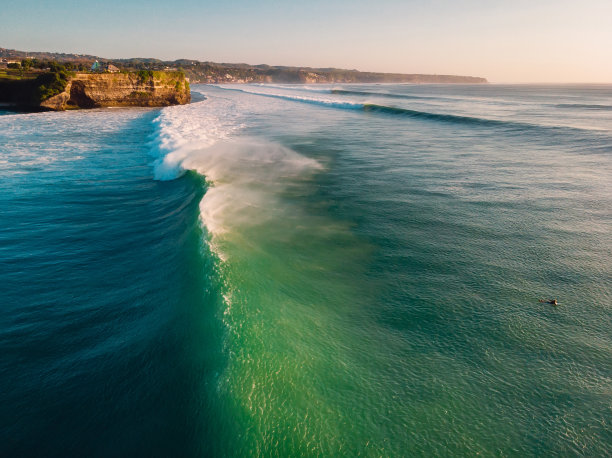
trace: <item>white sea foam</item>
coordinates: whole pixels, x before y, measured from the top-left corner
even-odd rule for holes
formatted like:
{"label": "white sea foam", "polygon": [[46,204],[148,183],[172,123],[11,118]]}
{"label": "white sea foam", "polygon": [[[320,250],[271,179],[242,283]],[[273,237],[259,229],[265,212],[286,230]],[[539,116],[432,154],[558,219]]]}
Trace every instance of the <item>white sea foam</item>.
{"label": "white sea foam", "polygon": [[61,169],[66,163],[83,160],[82,148],[87,148],[81,138],[71,138],[75,125],[86,124],[91,125],[93,129],[105,127],[114,122],[120,123],[125,121],[115,119],[111,116],[97,116],[88,111],[21,113],[0,116],[0,131],[3,135],[0,147],[0,176],[13,176],[35,174],[43,170]]}
{"label": "white sea foam", "polygon": [[225,138],[242,127],[234,102],[222,99],[213,99],[182,106],[166,107],[155,121],[159,125],[151,143],[151,150],[156,159],[154,165],[155,178],[161,180],[171,180],[181,175],[184,171],[182,164],[192,151],[208,147]]}
{"label": "white sea foam", "polygon": [[175,179],[187,170],[193,170],[205,177],[210,186],[200,204],[201,220],[213,238],[238,226],[260,224],[266,220],[277,216],[282,207],[276,200],[280,192],[297,179],[321,168],[317,162],[279,144],[246,137],[239,134],[259,105],[236,97],[228,99],[221,97],[211,97],[204,101],[184,106],[169,107],[163,110],[157,120],[158,128],[156,135],[152,140],[152,152],[157,157],[154,163],[155,178],[161,180]]}

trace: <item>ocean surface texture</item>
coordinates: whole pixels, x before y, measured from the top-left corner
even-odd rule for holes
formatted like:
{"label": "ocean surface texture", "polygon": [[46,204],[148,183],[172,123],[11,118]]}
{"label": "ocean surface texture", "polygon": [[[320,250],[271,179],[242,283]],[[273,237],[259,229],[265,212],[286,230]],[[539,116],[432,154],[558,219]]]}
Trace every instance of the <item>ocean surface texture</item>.
{"label": "ocean surface texture", "polygon": [[[193,104],[159,109],[111,109],[35,114],[4,113],[0,118],[0,457],[206,456],[611,456],[612,446],[612,86],[392,85],[293,86],[195,86]],[[537,300],[557,298],[558,308]]]}

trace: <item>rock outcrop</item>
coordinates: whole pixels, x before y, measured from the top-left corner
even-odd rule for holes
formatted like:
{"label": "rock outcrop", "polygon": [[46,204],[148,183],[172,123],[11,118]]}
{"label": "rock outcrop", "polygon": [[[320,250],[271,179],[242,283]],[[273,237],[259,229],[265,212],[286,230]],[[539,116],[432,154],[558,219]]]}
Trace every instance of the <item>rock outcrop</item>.
{"label": "rock outcrop", "polygon": [[132,73],[105,73],[101,74],[83,73],[78,73],[70,78],[64,91],[40,103],[40,108],[59,111],[64,109],[134,106],[156,107],[190,103],[191,98],[188,80],[182,72],[134,72]]}

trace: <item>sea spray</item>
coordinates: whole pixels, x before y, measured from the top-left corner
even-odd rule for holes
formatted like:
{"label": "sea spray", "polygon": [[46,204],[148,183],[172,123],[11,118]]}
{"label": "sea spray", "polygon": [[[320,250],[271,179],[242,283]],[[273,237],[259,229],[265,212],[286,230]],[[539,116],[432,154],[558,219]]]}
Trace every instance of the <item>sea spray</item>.
{"label": "sea spray", "polygon": [[202,220],[209,231],[214,235],[227,231],[228,226],[256,225],[272,218],[282,217],[283,208],[277,202],[277,196],[286,189],[321,168],[320,164],[278,144],[268,143],[255,139],[241,138],[240,140],[219,142],[208,148],[192,151],[182,162],[182,168],[196,171],[206,177],[210,184],[210,188],[202,200],[201,207]]}

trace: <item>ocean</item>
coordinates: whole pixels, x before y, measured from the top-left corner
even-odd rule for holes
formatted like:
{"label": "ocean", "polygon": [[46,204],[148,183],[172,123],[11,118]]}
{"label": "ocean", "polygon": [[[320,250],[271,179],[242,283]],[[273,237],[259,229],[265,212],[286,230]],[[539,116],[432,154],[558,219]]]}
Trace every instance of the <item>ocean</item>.
{"label": "ocean", "polygon": [[[160,109],[102,109],[24,114],[5,112],[0,117],[0,456],[188,456],[610,456],[612,447],[612,85],[366,85],[192,85],[193,103]],[[538,302],[555,298],[559,306]]]}

